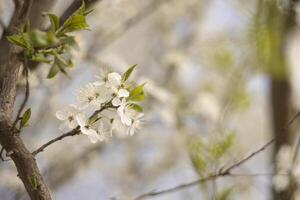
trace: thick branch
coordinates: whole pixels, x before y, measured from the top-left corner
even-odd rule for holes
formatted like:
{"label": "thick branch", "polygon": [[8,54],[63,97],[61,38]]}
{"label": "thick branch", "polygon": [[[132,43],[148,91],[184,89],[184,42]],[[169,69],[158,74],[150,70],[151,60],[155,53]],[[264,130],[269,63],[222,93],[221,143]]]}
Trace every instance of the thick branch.
{"label": "thick branch", "polygon": [[19,135],[13,133],[12,128],[12,116],[15,98],[18,75],[21,64],[17,57],[19,50],[8,42],[5,37],[6,35],[13,34],[22,26],[27,18],[31,6],[32,0],[15,0],[15,10],[10,24],[3,37],[0,41],[0,143],[7,153],[12,159],[17,169],[19,178],[21,179],[29,195],[32,200],[51,200],[50,193],[41,175],[34,158],[30,151],[25,146]]}

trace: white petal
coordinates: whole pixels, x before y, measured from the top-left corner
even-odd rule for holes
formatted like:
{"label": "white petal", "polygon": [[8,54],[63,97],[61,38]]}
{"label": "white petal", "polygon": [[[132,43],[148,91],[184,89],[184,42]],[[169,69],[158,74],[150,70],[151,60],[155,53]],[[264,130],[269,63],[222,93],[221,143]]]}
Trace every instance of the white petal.
{"label": "white petal", "polygon": [[135,129],[134,125],[132,124],[127,130],[127,135],[131,135],[130,136],[134,135]]}
{"label": "white petal", "polygon": [[65,128],[67,128],[69,123],[67,122],[69,121],[64,121],[64,122],[60,124],[59,129],[59,130],[63,131],[67,129]]}
{"label": "white petal", "polygon": [[108,80],[111,85],[116,87],[120,85],[121,81],[121,75],[115,72],[111,73],[109,73],[108,76]]}
{"label": "white petal", "polygon": [[96,131],[92,129],[90,129],[89,134],[87,134],[91,142],[92,143],[96,143],[99,139],[100,141],[100,138]]}
{"label": "white petal", "polygon": [[119,106],[121,104],[121,100],[119,98],[115,97],[112,101],[112,104],[115,106]]}
{"label": "white petal", "polygon": [[120,89],[118,92],[118,96],[121,97],[128,97],[129,95],[129,91],[124,89]]}
{"label": "white petal", "polygon": [[56,117],[60,120],[66,120],[68,117],[65,111],[57,111],[56,113]]}
{"label": "white petal", "polygon": [[126,115],[125,114],[121,116],[121,120],[124,125],[130,126],[132,124],[132,120]]}
{"label": "white petal", "polygon": [[78,113],[79,111],[79,110],[78,106],[74,105],[75,104],[70,104],[69,107],[69,111],[74,114]]}
{"label": "white petal", "polygon": [[86,126],[87,122],[87,120],[86,116],[82,113],[81,113],[77,115],[76,118],[77,123],[82,127]]}
{"label": "white petal", "polygon": [[93,84],[96,86],[101,86],[105,84],[105,82],[101,80],[99,81],[95,81]]}

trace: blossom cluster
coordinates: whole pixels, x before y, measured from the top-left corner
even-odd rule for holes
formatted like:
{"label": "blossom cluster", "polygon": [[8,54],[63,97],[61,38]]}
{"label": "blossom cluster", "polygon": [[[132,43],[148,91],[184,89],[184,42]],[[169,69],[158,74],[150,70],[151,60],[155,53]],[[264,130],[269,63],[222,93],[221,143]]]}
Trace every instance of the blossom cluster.
{"label": "blossom cluster", "polygon": [[276,158],[277,170],[276,174],[273,178],[273,184],[276,190],[276,191],[280,192],[285,190],[293,184],[300,184],[300,178],[299,180],[300,170],[300,161],[296,152],[294,152],[292,147],[288,145],[285,145],[280,148]]}
{"label": "blossom cluster", "polygon": [[96,143],[98,141],[103,141],[112,136],[115,131],[119,133],[124,133],[131,136],[136,132],[136,130],[141,128],[143,113],[142,114],[143,109],[138,103],[144,99],[144,93],[143,88],[144,84],[137,85],[133,82],[128,82],[128,79],[137,65],[131,67],[122,75],[116,72],[104,72],[99,76],[97,81],[87,84],[79,89],[77,93],[77,99],[80,105],[75,105],[71,104],[64,109],[57,112],[56,117],[64,122],[59,127],[60,130],[80,128],[80,130],[83,134],[87,135],[92,143]]}

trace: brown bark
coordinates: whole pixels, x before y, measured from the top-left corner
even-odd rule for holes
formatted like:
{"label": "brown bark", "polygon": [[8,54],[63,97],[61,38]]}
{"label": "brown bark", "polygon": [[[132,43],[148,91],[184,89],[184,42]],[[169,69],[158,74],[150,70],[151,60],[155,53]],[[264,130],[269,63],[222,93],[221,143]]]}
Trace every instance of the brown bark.
{"label": "brown bark", "polygon": [[31,11],[29,14],[29,18],[31,27],[34,28],[40,29],[43,28],[43,27],[46,17],[42,17],[42,13],[45,12],[49,12],[56,1],[54,0],[33,0],[33,2],[32,6]]}
{"label": "brown bark", "polygon": [[1,145],[12,159],[17,169],[19,178],[21,179],[29,195],[32,200],[51,200],[50,193],[41,175],[34,158],[23,142],[19,135],[14,133],[12,130],[12,116],[15,98],[18,75],[21,64],[17,57],[19,50],[8,42],[5,38],[5,35],[14,34],[22,26],[27,18],[32,2],[31,0],[15,0],[15,9],[13,17],[9,26],[5,32],[5,34],[0,41],[0,143]]}
{"label": "brown bark", "polygon": [[[288,129],[282,132],[282,127],[285,127],[288,122],[289,118],[290,111],[292,110],[290,78],[288,74],[288,68],[287,59],[285,55],[287,42],[291,33],[296,26],[296,14],[294,8],[294,6],[298,0],[293,0],[290,7],[282,13],[282,32],[280,40],[281,41],[281,45],[279,50],[282,62],[281,70],[281,77],[271,76],[271,95],[270,97],[272,113],[273,132],[275,139],[275,145],[273,153],[273,161],[275,161],[277,154],[280,149],[282,145],[288,144],[293,133]],[[284,191],[278,192],[273,187],[273,200],[291,200],[293,195],[295,191],[292,186]],[[275,162],[275,164],[275,170],[277,167]]]}

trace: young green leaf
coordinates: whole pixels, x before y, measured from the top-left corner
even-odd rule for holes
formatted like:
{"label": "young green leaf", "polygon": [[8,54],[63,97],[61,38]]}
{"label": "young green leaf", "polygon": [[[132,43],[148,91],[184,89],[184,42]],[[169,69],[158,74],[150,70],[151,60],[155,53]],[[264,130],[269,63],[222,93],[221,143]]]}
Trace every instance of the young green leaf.
{"label": "young green leaf", "polygon": [[219,141],[212,145],[210,151],[211,155],[215,158],[218,159],[224,155],[230,148],[234,144],[235,138],[235,134],[233,133],[229,133],[231,134],[228,134],[223,138]]}
{"label": "young green leaf", "polygon": [[128,79],[135,68],[136,68],[137,64],[134,65],[128,68],[124,74],[122,76],[122,81],[124,82]]}
{"label": "young green leaf", "polygon": [[143,101],[145,97],[145,94],[143,88],[145,84],[146,83],[142,84],[134,88],[130,91],[130,94],[127,100],[130,101]]}
{"label": "young green leaf", "polygon": [[27,19],[23,27],[23,31],[21,32],[28,33],[30,32],[30,21],[28,20]]}
{"label": "young green leaf", "polygon": [[231,188],[227,188],[220,192],[217,196],[216,200],[229,200],[234,189],[233,187],[229,187]]}
{"label": "young green leaf", "polygon": [[131,105],[130,103],[130,108],[138,112],[143,112],[143,107],[137,104],[132,103]]}
{"label": "young green leaf", "polygon": [[193,137],[188,139],[187,144],[189,156],[191,160],[193,166],[197,173],[202,174],[205,172],[206,172],[208,163],[207,164],[207,160],[205,157],[202,152],[203,148],[204,148],[202,142],[199,138],[195,138]]}
{"label": "young green leaf", "polygon": [[79,50],[79,46],[76,41],[74,36],[68,36],[64,37],[61,37],[60,40],[63,44],[65,44],[69,47],[71,47],[77,50]]}
{"label": "young green leaf", "polygon": [[27,125],[28,122],[31,116],[31,109],[30,108],[26,110],[21,118],[20,125],[21,128]]}
{"label": "young green leaf", "polygon": [[72,14],[58,30],[58,36],[62,36],[66,33],[82,30],[88,28],[88,25],[86,21],[86,14],[84,2],[79,9]]}
{"label": "young green leaf", "polygon": [[56,15],[51,13],[47,13],[48,16],[51,24],[51,29],[53,32],[57,32],[55,31],[58,30],[59,26],[60,26],[59,19]]}
{"label": "young green leaf", "polygon": [[23,48],[28,48],[29,44],[28,46],[28,41],[26,41],[25,34],[17,34],[9,36],[6,37],[10,43],[11,42],[13,44],[14,44]]}
{"label": "young green leaf", "polygon": [[37,62],[45,63],[50,64],[50,61],[46,58],[44,54],[40,53],[36,53],[38,54],[34,54],[31,58],[32,61]]}
{"label": "young green leaf", "polygon": [[59,71],[59,68],[57,64],[56,63],[52,63],[54,64],[52,65],[47,76],[48,79],[50,79],[56,76]]}

